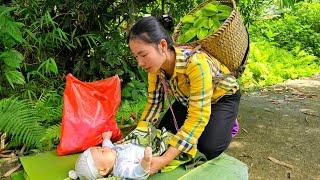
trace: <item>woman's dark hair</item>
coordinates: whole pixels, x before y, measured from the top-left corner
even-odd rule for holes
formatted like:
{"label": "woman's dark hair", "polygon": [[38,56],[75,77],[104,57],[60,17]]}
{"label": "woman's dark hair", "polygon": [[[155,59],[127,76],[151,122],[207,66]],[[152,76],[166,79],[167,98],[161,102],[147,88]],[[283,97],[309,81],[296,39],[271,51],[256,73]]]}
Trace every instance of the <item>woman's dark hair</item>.
{"label": "woman's dark hair", "polygon": [[147,43],[155,44],[159,44],[161,39],[165,39],[167,41],[168,45],[168,49],[174,50],[173,45],[174,44],[173,40],[169,34],[168,31],[172,31],[174,25],[173,18],[167,15],[163,15],[161,19],[157,19],[156,17],[152,16],[144,17],[136,22],[131,28],[129,32],[128,39],[128,41],[135,38],[140,39]]}

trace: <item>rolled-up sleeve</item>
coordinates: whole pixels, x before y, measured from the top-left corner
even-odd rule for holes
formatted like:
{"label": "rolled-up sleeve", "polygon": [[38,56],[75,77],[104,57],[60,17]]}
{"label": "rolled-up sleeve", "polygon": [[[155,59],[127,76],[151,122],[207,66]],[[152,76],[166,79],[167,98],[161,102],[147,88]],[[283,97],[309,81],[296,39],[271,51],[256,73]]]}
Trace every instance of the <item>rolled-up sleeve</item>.
{"label": "rolled-up sleeve", "polygon": [[176,148],[185,153],[190,154],[193,158],[196,154],[197,150],[197,146],[198,140],[202,133],[209,120],[211,112],[212,85],[212,77],[209,65],[207,61],[207,56],[201,53],[197,53],[191,57],[190,61],[187,67],[186,72],[190,82],[190,93],[188,107],[188,112],[187,117],[182,127],[177,133],[169,142],[170,145]]}
{"label": "rolled-up sleeve", "polygon": [[161,83],[159,75],[153,73],[149,73],[148,76],[148,93],[147,102],[144,108],[144,110],[140,119],[140,121],[154,122],[158,120],[159,117],[163,107],[164,101],[163,89]]}

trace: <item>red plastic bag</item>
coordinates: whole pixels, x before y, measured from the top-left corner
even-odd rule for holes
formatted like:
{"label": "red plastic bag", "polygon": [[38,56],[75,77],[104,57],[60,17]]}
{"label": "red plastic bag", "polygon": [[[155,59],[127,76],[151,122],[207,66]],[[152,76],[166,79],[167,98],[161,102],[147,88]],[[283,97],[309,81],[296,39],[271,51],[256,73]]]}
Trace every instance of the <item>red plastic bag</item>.
{"label": "red plastic bag", "polygon": [[116,123],[115,116],[121,100],[120,80],[118,76],[114,76],[106,79],[93,82],[82,82],[70,74],[68,74],[66,78],[66,87],[64,93],[64,101],[60,142],[57,148],[58,155],[62,155],[71,154],[83,151],[90,147],[98,145],[102,142],[102,138],[101,134],[106,131],[112,131],[112,136],[111,140],[114,141],[120,140],[122,136],[121,132]]}

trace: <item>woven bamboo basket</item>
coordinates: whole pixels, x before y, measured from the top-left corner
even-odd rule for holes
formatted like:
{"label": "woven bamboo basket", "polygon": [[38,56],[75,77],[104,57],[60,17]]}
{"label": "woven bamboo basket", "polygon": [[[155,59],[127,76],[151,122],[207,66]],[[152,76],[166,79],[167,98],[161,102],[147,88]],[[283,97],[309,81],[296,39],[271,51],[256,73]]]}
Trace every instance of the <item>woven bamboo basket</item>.
{"label": "woven bamboo basket", "polygon": [[[197,46],[201,45],[202,50],[206,51],[210,55],[229,68],[229,70],[237,76],[241,74],[244,69],[244,65],[246,61],[249,48],[249,36],[247,30],[242,21],[239,13],[236,9],[236,4],[234,0],[216,0],[221,3],[229,6],[233,9],[230,15],[222,24],[217,31],[212,34],[201,40],[191,42],[183,44],[178,44],[176,45],[197,47]],[[172,37],[175,42],[180,34],[182,26],[181,20],[174,31]],[[198,5],[187,14],[191,15],[212,1],[210,0]]]}

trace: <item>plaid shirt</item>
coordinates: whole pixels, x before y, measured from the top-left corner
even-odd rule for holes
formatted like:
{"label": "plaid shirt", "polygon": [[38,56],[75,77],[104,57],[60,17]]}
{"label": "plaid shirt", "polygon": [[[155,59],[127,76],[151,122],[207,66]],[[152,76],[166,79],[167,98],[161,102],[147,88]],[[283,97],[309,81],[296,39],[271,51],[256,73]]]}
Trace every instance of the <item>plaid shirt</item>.
{"label": "plaid shirt", "polygon": [[158,119],[162,110],[164,103],[164,90],[161,81],[163,78],[168,85],[169,93],[173,97],[188,108],[188,115],[183,125],[177,133],[169,142],[170,145],[185,153],[190,154],[193,158],[197,151],[197,144],[198,140],[209,120],[211,112],[211,104],[216,102],[225,95],[233,95],[239,88],[236,78],[230,74],[229,70],[215,59],[202,52],[197,51],[195,54],[191,55],[192,50],[185,47],[175,47],[176,56],[176,60],[174,72],[172,76],[169,80],[165,78],[165,73],[162,71],[148,74],[148,92],[147,103],[141,117],[140,121],[147,121],[155,123]]}

